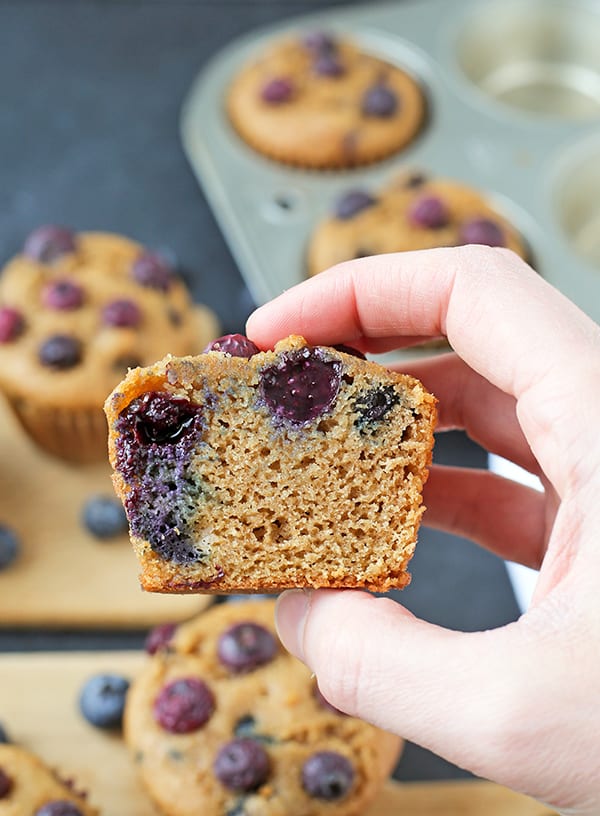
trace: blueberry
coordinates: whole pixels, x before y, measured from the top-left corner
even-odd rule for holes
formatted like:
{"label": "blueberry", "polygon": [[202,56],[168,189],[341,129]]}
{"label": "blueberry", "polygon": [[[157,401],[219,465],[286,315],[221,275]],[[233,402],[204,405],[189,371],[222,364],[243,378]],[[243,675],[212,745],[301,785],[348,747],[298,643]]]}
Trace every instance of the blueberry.
{"label": "blueberry", "polygon": [[52,336],[42,343],[38,351],[38,356],[41,363],[47,367],[58,370],[63,370],[71,368],[78,364],[81,360],[82,352],[81,343],[75,338],[71,336],[57,334]]}
{"label": "blueberry", "polygon": [[221,748],[216,757],[213,765],[214,773],[221,783],[228,789],[238,793],[255,791],[267,780],[270,770],[270,758],[262,745],[254,740],[246,738],[232,740]]}
{"label": "blueberry", "polygon": [[24,244],[24,254],[33,259],[45,263],[51,263],[63,255],[75,251],[76,247],[74,233],[65,227],[54,225],[46,225],[38,228],[29,235]]}
{"label": "blueberry", "polygon": [[354,424],[361,432],[365,432],[368,426],[383,420],[388,412],[401,401],[398,393],[392,385],[386,385],[373,388],[359,394],[351,407],[357,414]]}
{"label": "blueberry", "polygon": [[504,232],[500,226],[495,222],[486,218],[473,218],[462,225],[460,230],[459,239],[459,243],[464,244],[477,244],[486,245],[492,247],[501,247],[506,245],[506,241]]}
{"label": "blueberry", "polygon": [[338,361],[327,360],[318,348],[305,347],[281,355],[276,363],[263,369],[260,376],[261,399],[275,417],[299,425],[312,421],[329,410],[333,404],[340,388],[342,364]]}
{"label": "blueberry", "polygon": [[13,785],[13,781],[11,777],[0,767],[0,800],[8,796],[12,789]]}
{"label": "blueberry", "polygon": [[83,814],[79,807],[72,802],[67,800],[53,800],[48,802],[47,802],[35,811],[33,816],[83,816]]}
{"label": "blueberry", "polygon": [[260,351],[258,347],[244,335],[238,334],[229,334],[218,338],[210,342],[204,350],[204,352],[215,351],[219,351],[237,357],[250,358]]}
{"label": "blueberry", "polygon": [[142,314],[138,305],[133,301],[129,299],[117,299],[106,304],[102,310],[102,319],[104,324],[110,326],[124,328],[134,328],[138,326],[142,319]]}
{"label": "blueberry", "polygon": [[20,312],[16,309],[9,307],[0,307],[0,344],[8,343],[13,341],[21,335],[25,326],[24,320]]}
{"label": "blueberry", "polygon": [[81,691],[79,700],[80,710],[87,721],[98,728],[116,728],[121,727],[126,697],[130,682],[123,676],[112,674],[99,674],[90,678],[84,685]]}
{"label": "blueberry", "polygon": [[256,736],[256,723],[255,718],[251,715],[245,715],[238,719],[234,727],[235,736],[239,738],[250,738]]}
{"label": "blueberry", "polygon": [[148,654],[153,655],[157,652],[168,648],[171,643],[177,627],[176,623],[169,622],[154,627],[147,635],[144,645],[144,649]]}
{"label": "blueberry", "polygon": [[362,100],[362,111],[365,116],[381,118],[389,118],[393,116],[398,108],[399,102],[398,98],[395,92],[382,83],[378,83],[373,85],[365,91]]}
{"label": "blueberry", "polygon": [[217,646],[217,654],[222,664],[235,673],[248,672],[268,663],[275,657],[277,650],[277,642],[269,630],[253,622],[244,622],[233,625],[220,636]]}
{"label": "blueberry", "polygon": [[8,734],[5,727],[0,723],[0,744],[10,744],[11,742],[10,736]]}
{"label": "blueberry", "polygon": [[415,200],[410,207],[408,211],[409,220],[414,224],[420,227],[434,229],[438,229],[448,225],[450,218],[450,214],[447,205],[438,196],[430,195],[423,195]]}
{"label": "blueberry", "polygon": [[0,523],[0,571],[10,566],[17,558],[20,552],[20,542],[18,536],[12,528]]}
{"label": "blueberry", "polygon": [[262,100],[270,104],[276,105],[286,103],[291,99],[295,92],[295,88],[292,80],[286,77],[274,78],[266,82],[261,89],[260,95]]}
{"label": "blueberry", "polygon": [[132,267],[131,272],[132,276],[136,282],[143,286],[156,289],[162,291],[168,291],[174,279],[175,275],[173,270],[167,261],[161,254],[145,251],[137,258]]}
{"label": "blueberry", "polygon": [[305,48],[314,53],[333,52],[337,47],[337,43],[335,39],[332,35],[324,31],[317,30],[306,33],[302,39],[302,43]]}
{"label": "blueberry", "polygon": [[100,539],[110,538],[127,532],[128,528],[127,518],[121,502],[112,496],[92,496],[84,505],[82,516],[83,523],[90,533]]}
{"label": "blueberry", "polygon": [[366,191],[358,189],[354,189],[346,192],[336,202],[334,209],[334,214],[337,219],[342,220],[347,220],[353,217],[362,211],[376,204],[377,200]]}
{"label": "blueberry", "polygon": [[304,764],[302,770],[302,784],[304,789],[310,796],[327,801],[339,800],[347,794],[354,780],[354,768],[347,758],[335,752],[324,751],[313,754]]}
{"label": "blueberry", "polygon": [[175,679],[163,687],[154,701],[153,712],[156,721],[162,728],[171,733],[183,734],[192,732],[204,726],[211,716],[215,707],[215,700],[212,692],[202,680],[193,677]]}
{"label": "blueberry", "polygon": [[200,411],[199,407],[182,398],[175,398],[163,392],[148,392],[132,402],[121,415],[125,422],[129,421],[133,422],[136,441],[140,444],[144,445],[159,444],[157,445],[169,444],[177,441],[193,428],[194,422]]}
{"label": "blueberry", "polygon": [[59,310],[70,310],[78,308],[82,305],[84,299],[82,288],[77,284],[67,279],[63,279],[50,282],[45,287],[42,292],[42,302],[46,307]]}
{"label": "blueberry", "polygon": [[345,68],[336,54],[325,52],[317,55],[313,63],[313,71],[319,76],[337,77],[342,76],[345,72]]}
{"label": "blueberry", "polygon": [[344,344],[337,344],[333,347],[337,350],[341,352],[358,358],[366,361],[366,356],[360,351],[352,347],[348,346]]}

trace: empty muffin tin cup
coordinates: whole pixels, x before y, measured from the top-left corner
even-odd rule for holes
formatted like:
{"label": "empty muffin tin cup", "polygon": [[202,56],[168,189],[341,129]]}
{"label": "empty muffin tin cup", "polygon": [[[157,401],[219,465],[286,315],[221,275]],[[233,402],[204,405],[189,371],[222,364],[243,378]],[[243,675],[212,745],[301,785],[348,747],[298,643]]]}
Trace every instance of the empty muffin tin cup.
{"label": "empty muffin tin cup", "polygon": [[600,137],[594,140],[575,147],[560,167],[557,175],[555,199],[559,219],[566,237],[575,252],[600,271]]}
{"label": "empty muffin tin cup", "polygon": [[459,65],[465,76],[484,94],[508,106],[534,115],[581,121],[600,117],[600,7],[588,3],[563,0],[492,0],[472,9],[461,30],[457,44]]}

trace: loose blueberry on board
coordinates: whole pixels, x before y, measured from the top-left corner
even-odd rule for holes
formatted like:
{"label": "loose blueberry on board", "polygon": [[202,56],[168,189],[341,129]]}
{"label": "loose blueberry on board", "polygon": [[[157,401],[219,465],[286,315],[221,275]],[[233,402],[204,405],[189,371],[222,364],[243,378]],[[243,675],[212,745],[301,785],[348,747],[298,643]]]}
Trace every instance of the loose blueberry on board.
{"label": "loose blueberry on board", "polygon": [[150,630],[145,640],[144,647],[147,654],[154,655],[159,651],[167,649],[171,643],[177,628],[177,623],[169,622],[157,626]]}
{"label": "loose blueberry on board", "polygon": [[7,525],[0,523],[0,571],[10,566],[18,557],[20,553],[20,541],[15,531]]}
{"label": "loose blueberry on board", "polygon": [[213,694],[209,687],[201,679],[194,677],[175,679],[163,687],[154,701],[153,712],[155,720],[162,728],[171,733],[183,734],[192,732],[204,726],[211,716],[215,707],[215,702]]}
{"label": "loose blueberry on board", "polygon": [[140,307],[133,301],[129,299],[117,299],[106,304],[102,310],[102,319],[104,324],[108,326],[120,328],[135,328],[141,323],[142,317],[142,313]]}
{"label": "loose blueberry on board", "polygon": [[68,335],[62,335],[58,334],[52,336],[42,343],[38,351],[38,356],[41,364],[49,368],[57,370],[66,370],[75,366],[80,362],[82,355],[81,343],[75,338]]}
{"label": "loose blueberry on board", "polygon": [[72,802],[67,800],[53,800],[46,803],[36,810],[33,816],[83,816],[82,812],[79,807]]}
{"label": "loose blueberry on board", "polygon": [[416,199],[409,208],[408,213],[409,221],[416,226],[431,229],[439,229],[447,225],[450,220],[450,213],[447,206],[442,199],[434,195],[423,195]]}
{"label": "loose blueberry on board", "polygon": [[258,347],[250,340],[242,334],[228,334],[215,339],[208,344],[204,349],[204,353],[212,351],[219,351],[235,357],[240,357],[249,359],[260,351]]}
{"label": "loose blueberry on board", "polygon": [[289,102],[293,96],[295,91],[295,87],[293,82],[290,78],[284,77],[276,77],[266,82],[261,89],[260,95],[262,100],[267,103],[273,105],[279,105]]}
{"label": "loose blueberry on board", "polygon": [[500,226],[495,222],[486,218],[475,218],[464,223],[461,227],[459,235],[459,242],[462,244],[477,244],[486,245],[492,247],[502,247],[506,245],[506,240],[504,232]]}
{"label": "loose blueberry on board", "polygon": [[80,692],[79,703],[81,712],[87,721],[98,728],[107,729],[119,728],[122,724],[123,714],[127,692],[129,688],[129,680],[122,676],[114,674],[98,674],[88,679]]}
{"label": "loose blueberry on board", "polygon": [[326,801],[334,801],[343,798],[351,788],[354,778],[354,768],[347,758],[335,752],[324,751],[313,754],[304,764],[302,770],[302,783],[304,790],[311,796]]}
{"label": "loose blueberry on board", "polygon": [[83,507],[82,518],[83,524],[91,534],[98,538],[103,539],[111,538],[126,533],[128,529],[128,521],[121,502],[115,497],[97,495],[87,500]]}
{"label": "loose blueberry on board", "polygon": [[18,310],[10,307],[5,306],[0,308],[0,344],[5,344],[16,340],[23,332],[25,325],[22,315]]}
{"label": "loose blueberry on board", "polygon": [[159,253],[145,251],[134,261],[131,271],[131,275],[136,282],[145,287],[156,289],[160,291],[168,291],[175,277],[175,273],[165,258]]}
{"label": "loose blueberry on board", "polygon": [[4,799],[9,795],[11,791],[13,786],[13,782],[11,777],[0,767],[0,800]]}
{"label": "loose blueberry on board", "polygon": [[342,366],[340,362],[326,359],[318,348],[305,347],[297,350],[282,354],[276,363],[263,369],[260,375],[261,399],[275,418],[297,425],[305,424],[317,418],[328,411],[333,404],[340,388]]}
{"label": "loose blueberry on board", "polygon": [[44,225],[33,231],[26,239],[23,251],[25,255],[34,260],[47,264],[53,262],[63,255],[75,251],[76,247],[74,232],[64,227],[56,225]]}
{"label": "loose blueberry on board", "polygon": [[399,105],[399,101],[395,92],[381,82],[373,85],[365,91],[362,100],[362,113],[366,116],[380,118],[389,118],[394,115]]}
{"label": "loose blueberry on board", "polygon": [[242,738],[232,740],[221,748],[215,759],[213,767],[215,775],[224,786],[230,790],[240,793],[255,791],[267,780],[270,769],[270,762],[268,754],[262,745],[253,739]]}
{"label": "loose blueberry on board", "polygon": [[274,637],[270,631],[258,624],[251,622],[242,622],[232,626],[220,636],[217,646],[217,652],[220,662],[234,673],[242,673],[251,671],[270,662],[276,655],[278,646]]}
{"label": "loose blueberry on board", "polygon": [[68,279],[62,279],[50,282],[44,288],[42,292],[42,301],[45,306],[52,309],[61,310],[73,310],[78,308],[83,304],[84,296],[81,286]]}
{"label": "loose blueberry on board", "polygon": [[334,209],[334,216],[339,220],[347,220],[352,218],[360,212],[376,204],[376,199],[366,191],[359,189],[354,189],[348,191],[339,198],[336,203]]}

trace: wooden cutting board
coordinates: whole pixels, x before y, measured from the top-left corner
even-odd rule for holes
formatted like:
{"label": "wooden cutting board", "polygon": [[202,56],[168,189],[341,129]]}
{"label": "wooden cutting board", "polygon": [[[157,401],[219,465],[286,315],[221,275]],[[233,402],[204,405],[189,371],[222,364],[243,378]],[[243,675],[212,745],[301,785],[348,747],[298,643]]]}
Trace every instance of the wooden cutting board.
{"label": "wooden cutting board", "polygon": [[0,572],[0,626],[109,627],[143,628],[168,620],[181,621],[201,611],[211,600],[206,596],[166,596],[144,593],[139,588],[137,562],[127,536],[101,541],[89,534],[79,522],[84,501],[94,494],[114,495],[108,463],[91,466],[74,466],[52,458],[39,451],[25,435],[4,402],[0,399],[0,522],[15,528],[22,542],[22,556],[8,568]]}
{"label": "wooden cutting board", "polygon": [[[117,672],[133,678],[145,659],[139,652],[111,652],[107,653],[66,653],[11,655],[0,656],[0,720],[9,731],[13,740],[32,750],[64,776],[72,777],[89,792],[89,801],[100,809],[102,816],[158,816],[158,812],[146,796],[137,780],[134,767],[120,738],[93,728],[79,715],[77,703],[80,688],[88,677],[99,672]],[[534,801],[487,782],[401,783],[390,782],[365,816],[548,816],[549,812]]]}

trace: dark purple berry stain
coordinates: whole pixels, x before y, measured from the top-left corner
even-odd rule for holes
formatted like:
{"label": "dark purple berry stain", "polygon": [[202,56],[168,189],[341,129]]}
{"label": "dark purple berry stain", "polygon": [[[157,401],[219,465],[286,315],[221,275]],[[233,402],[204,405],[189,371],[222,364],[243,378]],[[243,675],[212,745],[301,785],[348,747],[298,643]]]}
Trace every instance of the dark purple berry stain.
{"label": "dark purple berry stain", "polygon": [[134,328],[138,327],[142,320],[142,313],[140,308],[134,301],[127,299],[117,299],[106,304],[102,310],[102,320],[105,325],[120,328]]}
{"label": "dark purple berry stain", "polygon": [[121,728],[126,698],[129,687],[129,680],[119,675],[111,674],[99,674],[88,679],[82,688],[79,699],[80,711],[88,722],[98,728],[105,729]]}
{"label": "dark purple berry stain", "polygon": [[215,707],[215,702],[213,694],[209,687],[201,679],[194,677],[188,677],[172,681],[163,687],[155,699],[153,706],[153,714],[156,721],[163,729],[171,733],[186,734],[198,730],[203,727],[212,715]]}
{"label": "dark purple berry stain", "polygon": [[10,793],[12,789],[13,785],[12,779],[0,766],[0,800],[6,798]]}
{"label": "dark purple berry stain", "polygon": [[256,790],[267,781],[270,770],[270,761],[269,756],[262,744],[252,739],[242,738],[232,740],[220,749],[214,761],[213,768],[215,775],[226,788],[237,793],[248,793]]}
{"label": "dark purple berry stain", "polygon": [[506,240],[504,232],[500,226],[495,222],[486,218],[474,218],[464,223],[461,227],[459,235],[459,243],[464,244],[477,244],[486,245],[492,247],[502,247],[506,245]]}
{"label": "dark purple berry stain", "polygon": [[277,652],[277,642],[269,630],[253,622],[242,622],[232,626],[220,636],[217,646],[218,658],[222,664],[234,673],[242,673],[249,672],[272,661]]}
{"label": "dark purple berry stain", "polygon": [[58,334],[52,336],[42,343],[38,351],[38,356],[40,363],[46,367],[56,370],[67,370],[77,365],[81,361],[82,353],[82,347],[80,341],[74,337],[67,335],[63,335]]}
{"label": "dark purple berry stain", "polygon": [[276,363],[263,369],[260,376],[260,401],[265,404],[276,420],[288,422],[293,425],[304,425],[318,418],[331,409],[339,391],[343,366],[340,361],[329,359],[324,351],[318,347],[305,347],[281,354]]}
{"label": "dark purple berry stain", "polygon": [[260,351],[258,347],[250,340],[245,336],[241,334],[227,334],[212,341],[205,347],[204,352],[215,351],[223,352],[235,357],[240,357],[249,359]]}
{"label": "dark purple berry stain", "polygon": [[23,251],[26,256],[42,263],[52,263],[63,255],[75,251],[76,247],[74,233],[65,227],[54,225],[44,225],[33,231],[26,239]]}
{"label": "dark purple berry stain", "polygon": [[204,428],[202,409],[185,399],[177,398],[163,392],[148,392],[130,403],[121,413],[117,421],[116,467],[130,488],[125,505],[131,533],[149,542],[152,549],[164,559],[180,564],[197,562],[205,556],[194,542],[193,519],[197,502],[203,491],[202,483],[189,467],[195,444],[201,439]]}
{"label": "dark purple berry stain", "polygon": [[83,303],[84,297],[82,288],[72,280],[65,279],[50,282],[44,288],[42,292],[42,303],[48,308],[58,310],[73,310],[79,308]]}
{"label": "dark purple berry stain", "polygon": [[78,806],[72,802],[67,800],[53,800],[46,803],[36,810],[33,816],[83,816],[82,812]]}
{"label": "dark purple berry stain", "polygon": [[316,55],[312,65],[312,69],[317,76],[336,78],[345,74],[345,68],[339,57],[334,53],[324,52]]}
{"label": "dark purple berry stain", "polygon": [[23,333],[25,326],[24,320],[20,312],[16,309],[5,306],[0,308],[0,344],[4,344],[12,342],[18,338]]}
{"label": "dark purple berry stain", "polygon": [[352,406],[353,411],[357,414],[354,424],[362,434],[374,430],[374,426],[385,418],[388,412],[401,401],[398,393],[392,385],[386,385],[373,388],[358,395]]}
{"label": "dark purple berry stain", "polygon": [[271,105],[280,105],[289,102],[292,98],[295,92],[295,87],[293,82],[290,78],[284,77],[277,77],[267,81],[262,87],[260,93],[261,99],[265,102]]}
{"label": "dark purple berry stain", "polygon": [[169,264],[163,256],[157,253],[144,251],[136,260],[133,264],[131,271],[131,275],[136,282],[145,287],[156,289],[160,291],[168,291],[175,277],[175,273]]}
{"label": "dark purple berry stain", "polygon": [[434,195],[422,195],[413,202],[409,208],[408,213],[409,221],[415,226],[431,229],[439,229],[447,225],[450,220],[450,213],[447,206],[442,199]]}
{"label": "dark purple berry stain", "polygon": [[359,213],[377,203],[376,199],[366,191],[359,189],[349,190],[336,201],[334,209],[334,216],[340,220],[347,220],[352,218]]}
{"label": "dark purple berry stain", "polygon": [[302,770],[302,785],[307,794],[315,798],[327,801],[333,801],[341,799],[348,794],[354,780],[354,768],[347,758],[335,752],[324,751],[313,754],[304,764]]}
{"label": "dark purple berry stain", "polygon": [[169,622],[157,626],[150,630],[145,640],[144,647],[147,654],[154,655],[159,651],[168,650],[177,628],[177,623]]}
{"label": "dark purple berry stain", "polygon": [[383,83],[378,83],[373,85],[365,91],[362,100],[362,114],[368,117],[383,118],[390,118],[395,114],[399,106],[399,101],[395,92]]}
{"label": "dark purple berry stain", "polygon": [[330,33],[320,30],[315,30],[306,33],[302,39],[303,46],[309,51],[315,54],[324,53],[329,53],[335,51],[337,47],[337,41]]}

